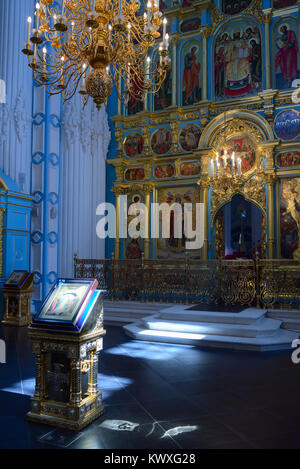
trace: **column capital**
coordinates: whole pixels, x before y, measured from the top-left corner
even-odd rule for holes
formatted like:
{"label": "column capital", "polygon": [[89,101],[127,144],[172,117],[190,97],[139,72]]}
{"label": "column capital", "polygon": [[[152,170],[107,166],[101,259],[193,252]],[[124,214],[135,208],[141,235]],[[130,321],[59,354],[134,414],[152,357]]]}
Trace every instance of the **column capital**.
{"label": "column capital", "polygon": [[122,187],[118,186],[114,186],[111,190],[112,193],[116,196],[122,195],[124,193],[124,189]]}
{"label": "column capital", "polygon": [[197,185],[201,188],[205,190],[205,189],[208,190],[210,188],[211,184],[210,180],[208,179],[200,179],[197,181]]}
{"label": "column capital", "polygon": [[265,176],[265,180],[267,185],[273,185],[276,181],[277,177],[275,173],[266,173]]}
{"label": "column capital", "polygon": [[212,32],[212,28],[208,25],[203,25],[200,29],[200,34],[203,40],[207,40],[209,36],[210,36]]}
{"label": "column capital", "polygon": [[263,11],[263,20],[265,25],[268,24],[270,24],[271,21],[273,16],[273,12],[272,8],[268,8],[268,9],[261,10]]}

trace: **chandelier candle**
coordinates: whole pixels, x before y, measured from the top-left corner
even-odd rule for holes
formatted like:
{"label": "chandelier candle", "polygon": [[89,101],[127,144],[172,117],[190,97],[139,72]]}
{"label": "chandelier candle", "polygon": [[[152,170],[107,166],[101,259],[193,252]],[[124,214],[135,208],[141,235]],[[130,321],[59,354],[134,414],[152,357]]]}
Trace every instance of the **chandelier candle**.
{"label": "chandelier candle", "polygon": [[[166,33],[166,21],[162,18],[157,0],[148,2],[146,16],[138,15],[139,7],[137,0],[124,1],[120,0],[79,0],[75,2],[71,0],[63,0],[61,11],[54,0],[42,0],[35,5],[36,29],[31,38],[31,27],[28,22],[28,44],[22,52],[27,55],[37,83],[46,86],[49,95],[62,94],[64,100],[71,99],[77,91],[82,94],[84,103],[91,97],[99,110],[111,94],[113,85],[121,81],[125,86],[116,86],[119,100],[127,106],[130,97],[141,102],[145,92],[154,94],[158,93],[166,76],[169,64],[168,51],[169,39]],[[43,49],[38,48],[34,56],[33,50],[35,44],[43,44],[48,47],[46,68]],[[159,30],[163,24],[163,44],[159,43],[160,34]],[[151,57],[149,63],[146,57]],[[157,56],[157,61],[151,58]],[[142,66],[147,61],[147,67]],[[130,86],[134,80],[135,86]]]}

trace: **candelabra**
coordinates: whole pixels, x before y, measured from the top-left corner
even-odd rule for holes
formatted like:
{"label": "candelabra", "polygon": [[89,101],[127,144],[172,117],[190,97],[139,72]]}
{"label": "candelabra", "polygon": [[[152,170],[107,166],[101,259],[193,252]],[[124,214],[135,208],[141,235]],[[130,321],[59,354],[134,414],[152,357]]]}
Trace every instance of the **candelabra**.
{"label": "candelabra", "polygon": [[[42,0],[37,4],[33,22],[32,17],[28,18],[28,34],[23,53],[27,56],[37,84],[46,86],[49,95],[62,94],[64,100],[71,99],[78,89],[85,102],[91,96],[99,109],[111,94],[114,83],[119,97],[126,105],[131,97],[136,100],[143,100],[146,93],[157,93],[165,79],[170,60],[168,56],[169,37],[166,31],[167,20],[163,19],[159,7],[159,0],[149,0],[144,14],[139,15],[139,5],[136,0],[63,0],[60,11],[53,0]],[[119,87],[120,77],[122,86]],[[162,39],[160,43],[161,33],[162,27]]]}
{"label": "candelabra", "polygon": [[234,178],[237,179],[242,179],[242,161],[240,157],[236,158],[235,151],[230,156],[227,151],[228,150],[223,150],[220,156],[218,152],[215,158],[211,158],[210,163],[211,176],[213,180],[220,180],[225,182],[225,180]]}

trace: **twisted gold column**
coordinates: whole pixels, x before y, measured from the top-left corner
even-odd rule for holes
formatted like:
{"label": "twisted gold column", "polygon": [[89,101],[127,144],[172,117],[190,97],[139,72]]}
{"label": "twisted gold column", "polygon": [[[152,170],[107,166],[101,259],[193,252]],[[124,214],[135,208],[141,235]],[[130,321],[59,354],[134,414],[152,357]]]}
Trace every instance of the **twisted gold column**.
{"label": "twisted gold column", "polygon": [[266,90],[267,90],[271,89],[272,85],[271,84],[271,70],[270,49],[270,23],[272,19],[272,8],[263,10],[264,15],[265,37],[265,68],[266,86]]}
{"label": "twisted gold column", "polygon": [[147,225],[148,223],[147,236],[145,237],[144,244],[144,259],[146,260],[150,259],[150,238],[151,210],[151,205],[150,207],[151,199],[151,193],[153,188],[151,184],[150,185],[146,185],[144,188],[145,198],[145,204],[147,208],[148,213],[147,214]]}
{"label": "twisted gold column", "polygon": [[211,33],[211,29],[209,26],[205,25],[200,29],[200,33],[203,41],[203,51],[202,55],[203,59],[203,78],[202,97],[202,101],[207,101],[208,91],[208,79],[207,54],[207,40]]}
{"label": "twisted gold column", "polygon": [[274,259],[275,255],[275,221],[274,198],[274,184],[277,177],[273,174],[266,175],[267,193],[268,220],[268,259]]}

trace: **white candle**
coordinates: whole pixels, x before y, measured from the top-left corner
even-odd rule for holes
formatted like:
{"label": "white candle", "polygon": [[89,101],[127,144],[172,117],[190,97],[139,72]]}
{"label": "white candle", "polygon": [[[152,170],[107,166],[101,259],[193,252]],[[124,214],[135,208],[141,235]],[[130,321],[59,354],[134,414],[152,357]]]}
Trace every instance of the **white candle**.
{"label": "white candle", "polygon": [[82,90],[85,91],[85,87],[86,75],[86,64],[83,64],[82,68],[83,70],[82,85]]}
{"label": "white candle", "polygon": [[65,0],[63,0],[62,3],[62,16],[64,16],[65,6]]}
{"label": "white candle", "polygon": [[37,55],[37,46],[35,43],[34,48],[34,61],[36,61]]}
{"label": "white candle", "polygon": [[148,14],[144,13],[144,32],[146,32],[147,24],[147,15]]}
{"label": "white candle", "polygon": [[121,18],[122,15],[122,0],[119,0],[119,14]]}
{"label": "white candle", "polygon": [[131,88],[130,87],[130,65],[132,64],[128,63],[127,74],[127,89]]}
{"label": "white candle", "polygon": [[93,0],[92,5],[92,12],[95,12],[95,0]]}
{"label": "white candle", "polygon": [[232,165],[232,175],[234,175],[235,161],[235,153],[233,152],[231,157]]}
{"label": "white candle", "polygon": [[37,34],[39,31],[39,14],[40,4],[38,3],[36,3],[36,28]]}
{"label": "white candle", "polygon": [[165,37],[166,37],[166,49],[170,48],[169,47],[169,34],[167,33]]}
{"label": "white candle", "polygon": [[150,30],[151,22],[151,2],[149,2],[147,3],[148,13],[148,30]]}
{"label": "white candle", "polygon": [[129,22],[127,28],[128,26],[128,41],[130,44],[131,38],[131,25]]}
{"label": "white candle", "polygon": [[148,75],[148,80],[150,77],[150,64],[151,60],[149,56],[148,56],[146,60],[146,75]]}
{"label": "white candle", "polygon": [[237,161],[238,161],[238,171],[240,177],[242,173],[241,168],[241,158],[239,157]]}
{"label": "white candle", "polygon": [[71,24],[72,27],[71,38],[74,39],[74,32],[75,24],[73,20]]}
{"label": "white candle", "polygon": [[42,51],[43,53],[43,70],[46,71],[46,60],[47,50],[45,46]]}
{"label": "white candle", "polygon": [[165,18],[164,17],[163,24],[163,44],[165,47],[166,32],[167,19]]}
{"label": "white candle", "polygon": [[32,18],[30,17],[29,16],[27,20],[28,26],[28,35],[27,44],[29,44],[30,43],[31,29]]}

